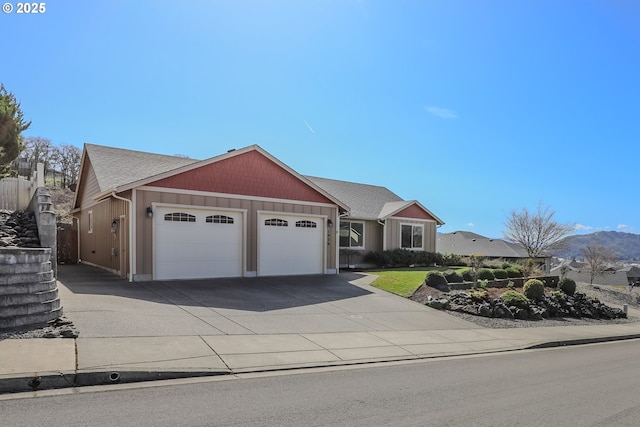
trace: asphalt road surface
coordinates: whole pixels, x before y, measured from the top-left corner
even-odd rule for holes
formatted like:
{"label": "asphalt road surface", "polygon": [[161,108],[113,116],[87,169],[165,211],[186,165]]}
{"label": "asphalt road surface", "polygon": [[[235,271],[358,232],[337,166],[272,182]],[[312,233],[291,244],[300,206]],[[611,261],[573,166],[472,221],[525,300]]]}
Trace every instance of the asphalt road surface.
{"label": "asphalt road surface", "polygon": [[553,349],[505,353],[491,356],[441,359],[424,362],[348,369],[194,381],[188,384],[156,383],[151,387],[136,385],[105,386],[72,391],[51,391],[40,397],[0,396],[0,426],[256,426],[382,426],[640,426],[640,340],[620,342]]}

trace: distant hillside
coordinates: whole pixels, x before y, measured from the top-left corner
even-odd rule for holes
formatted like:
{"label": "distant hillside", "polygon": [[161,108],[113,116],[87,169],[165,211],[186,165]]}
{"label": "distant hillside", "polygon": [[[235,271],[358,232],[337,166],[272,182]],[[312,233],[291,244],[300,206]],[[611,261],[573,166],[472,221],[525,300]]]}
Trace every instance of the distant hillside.
{"label": "distant hillside", "polygon": [[555,256],[568,259],[579,258],[583,249],[588,245],[594,243],[599,243],[606,247],[610,247],[614,251],[620,256],[620,260],[633,261],[640,261],[640,235],[636,234],[612,231],[601,231],[589,234],[570,236],[564,239],[562,248],[551,251]]}

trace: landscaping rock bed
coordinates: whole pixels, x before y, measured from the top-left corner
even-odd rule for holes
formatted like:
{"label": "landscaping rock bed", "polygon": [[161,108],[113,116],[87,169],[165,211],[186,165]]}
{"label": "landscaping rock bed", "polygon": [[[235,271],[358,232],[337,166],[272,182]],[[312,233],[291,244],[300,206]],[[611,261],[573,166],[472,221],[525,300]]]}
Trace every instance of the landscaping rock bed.
{"label": "landscaping rock bed", "polygon": [[435,308],[445,310],[451,314],[484,327],[495,328],[506,328],[595,324],[636,322],[640,319],[629,317],[619,308],[607,306],[606,302],[620,305],[627,304],[632,307],[640,307],[637,296],[588,284],[578,284],[578,291],[572,297],[556,291],[552,296],[549,292],[541,301],[530,301],[528,307],[507,306],[499,297],[506,289],[487,288],[483,293],[481,289],[455,292],[443,292],[425,285],[421,286],[410,299]]}

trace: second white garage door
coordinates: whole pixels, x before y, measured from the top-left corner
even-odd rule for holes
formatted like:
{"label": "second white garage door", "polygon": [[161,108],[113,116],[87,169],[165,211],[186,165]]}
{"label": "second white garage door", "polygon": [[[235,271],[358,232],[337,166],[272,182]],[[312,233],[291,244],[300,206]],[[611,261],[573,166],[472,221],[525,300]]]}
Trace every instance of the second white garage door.
{"label": "second white garage door", "polygon": [[258,275],[263,276],[275,275],[320,274],[324,273],[324,225],[325,219],[321,217],[282,215],[270,213],[261,213],[258,217]]}
{"label": "second white garage door", "polygon": [[154,209],[155,269],[155,279],[186,279],[242,276],[242,266],[243,212],[207,210],[176,206],[163,206]]}

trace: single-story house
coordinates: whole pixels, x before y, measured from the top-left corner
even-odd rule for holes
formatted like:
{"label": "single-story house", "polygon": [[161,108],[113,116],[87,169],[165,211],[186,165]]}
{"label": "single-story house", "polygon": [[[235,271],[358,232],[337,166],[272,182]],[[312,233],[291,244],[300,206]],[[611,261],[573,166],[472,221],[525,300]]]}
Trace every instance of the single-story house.
{"label": "single-story house", "polygon": [[[467,257],[473,254],[478,254],[489,259],[503,259],[509,262],[522,262],[530,258],[526,249],[520,245],[500,239],[489,238],[472,232],[464,231],[454,231],[456,232],[438,234],[436,248],[438,253],[447,254],[454,254]],[[551,255],[535,258],[534,262],[544,267],[547,273],[550,269],[550,265]]]}
{"label": "single-story house", "polygon": [[339,267],[364,267],[369,266],[364,259],[368,252],[391,250],[397,248],[430,252],[436,252],[436,229],[445,223],[416,200],[405,201],[385,187],[307,176],[309,180],[349,206],[349,211],[341,216],[339,228]]}
{"label": "single-story house", "polygon": [[340,260],[340,249],[363,252],[399,248],[414,250],[435,251],[436,227],[443,222],[416,201],[404,201],[385,188],[303,176],[257,145],[235,150],[204,160],[197,160],[90,144],[85,144],[72,212],[78,232],[78,253],[81,262],[103,268],[133,280],[154,280],[306,274],[336,274],[345,262]]}

